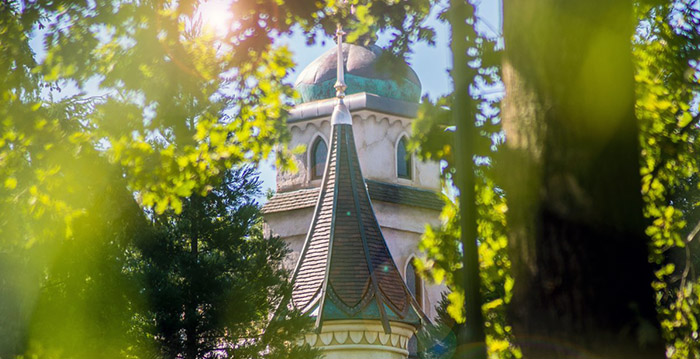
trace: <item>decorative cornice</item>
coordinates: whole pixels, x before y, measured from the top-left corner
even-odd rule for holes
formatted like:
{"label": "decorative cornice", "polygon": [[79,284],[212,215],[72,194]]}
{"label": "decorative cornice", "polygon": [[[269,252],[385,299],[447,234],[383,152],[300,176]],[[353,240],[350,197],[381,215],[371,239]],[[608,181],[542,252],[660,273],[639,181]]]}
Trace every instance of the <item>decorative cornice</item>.
{"label": "decorative cornice", "polygon": [[[410,128],[412,119],[378,112],[369,112],[373,110],[362,109],[356,110],[358,111],[353,110],[354,114],[352,115],[353,121],[371,122],[382,125],[380,124],[385,121],[387,127],[391,127],[398,123],[405,131],[410,131]],[[324,117],[316,117],[293,122],[287,121],[290,131],[299,131],[303,133],[310,129],[313,131],[319,131],[325,126],[330,127],[330,121],[328,116]]]}
{"label": "decorative cornice", "polygon": [[310,333],[305,335],[304,338],[299,340],[298,344],[302,345],[306,343],[313,347],[321,348],[324,352],[338,350],[349,351],[347,350],[358,351],[363,350],[395,352],[404,355],[408,355],[408,341],[415,333],[415,328],[409,325],[398,322],[390,322],[391,330],[391,334],[386,334],[380,321],[358,320],[339,320],[337,321],[329,321],[324,324],[320,333]]}

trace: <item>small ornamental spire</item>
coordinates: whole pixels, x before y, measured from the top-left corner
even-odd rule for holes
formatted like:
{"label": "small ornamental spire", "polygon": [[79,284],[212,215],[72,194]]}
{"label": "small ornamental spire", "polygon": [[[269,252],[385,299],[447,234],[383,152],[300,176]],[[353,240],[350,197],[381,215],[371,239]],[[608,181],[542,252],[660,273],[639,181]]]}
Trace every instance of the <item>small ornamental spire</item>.
{"label": "small ornamental spire", "polygon": [[337,53],[337,80],[334,86],[336,90],[336,96],[338,100],[331,117],[331,125],[344,124],[352,125],[352,118],[347,107],[344,103],[343,99],[345,96],[345,91],[347,87],[344,80],[344,70],[343,49],[342,42],[344,33],[340,24],[338,24],[336,33],[338,46]]}
{"label": "small ornamental spire", "polygon": [[341,99],[345,97],[345,90],[347,87],[344,80],[344,67],[342,43],[345,33],[342,29],[341,25],[338,23],[336,32],[338,48],[337,53],[337,80],[334,86],[336,90],[336,96]]}

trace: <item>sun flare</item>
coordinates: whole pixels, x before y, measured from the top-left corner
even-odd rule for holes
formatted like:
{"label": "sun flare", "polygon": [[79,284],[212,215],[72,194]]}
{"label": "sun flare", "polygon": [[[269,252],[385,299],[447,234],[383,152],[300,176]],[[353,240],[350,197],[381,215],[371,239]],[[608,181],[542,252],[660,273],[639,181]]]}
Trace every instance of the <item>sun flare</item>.
{"label": "sun flare", "polygon": [[219,36],[225,36],[230,28],[233,15],[231,11],[231,0],[209,0],[201,3],[197,11],[201,17],[203,22],[203,27],[206,31],[210,31]]}

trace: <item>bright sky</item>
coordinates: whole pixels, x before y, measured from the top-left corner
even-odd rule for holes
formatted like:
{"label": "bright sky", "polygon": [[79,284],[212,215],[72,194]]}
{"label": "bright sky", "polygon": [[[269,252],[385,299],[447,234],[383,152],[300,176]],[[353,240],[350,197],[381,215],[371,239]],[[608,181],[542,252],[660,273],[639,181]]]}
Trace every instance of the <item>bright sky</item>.
{"label": "bright sky", "polygon": [[[438,11],[434,11],[428,24],[435,29],[437,34],[435,46],[429,46],[423,43],[416,45],[410,58],[409,62],[421,81],[423,94],[433,99],[451,92],[452,86],[447,70],[451,67],[451,53],[449,49],[449,28],[435,19]],[[304,37],[300,34],[296,34],[284,41],[294,53],[294,58],[297,68],[291,79],[293,83],[300,71],[311,62],[335,44],[330,38],[324,44],[318,43],[313,46],[306,46]],[[477,3],[478,30],[491,38],[500,35],[502,27],[502,0],[482,0]],[[275,171],[271,163],[263,163],[260,168],[263,185],[263,191],[276,188]],[[378,45],[385,45],[388,41],[386,36],[379,38]]]}

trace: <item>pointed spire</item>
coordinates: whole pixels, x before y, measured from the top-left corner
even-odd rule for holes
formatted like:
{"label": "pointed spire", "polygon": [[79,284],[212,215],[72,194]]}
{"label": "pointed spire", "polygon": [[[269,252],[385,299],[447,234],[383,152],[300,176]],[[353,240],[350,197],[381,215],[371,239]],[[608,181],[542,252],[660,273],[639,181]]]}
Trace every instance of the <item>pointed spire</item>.
{"label": "pointed spire", "polygon": [[347,86],[344,80],[344,73],[343,38],[344,32],[340,24],[338,24],[336,33],[338,49],[337,50],[337,80],[334,86],[336,90],[337,103],[333,111],[331,118],[331,124],[347,124],[352,125],[352,118],[347,107],[344,102],[345,92]]}
{"label": "pointed spire", "polygon": [[417,327],[425,317],[403,280],[387,246],[372,206],[357,154],[351,115],[343,100],[345,92],[342,45],[343,30],[338,26],[338,49],[337,53],[338,69],[336,87],[337,102],[331,117],[331,138],[320,192],[306,240],[296,267],[293,279],[292,305],[305,312],[316,316],[317,329],[321,327],[325,320],[380,320],[386,333],[391,333],[390,321],[403,322]]}

